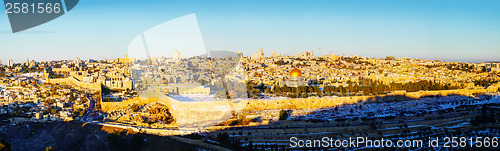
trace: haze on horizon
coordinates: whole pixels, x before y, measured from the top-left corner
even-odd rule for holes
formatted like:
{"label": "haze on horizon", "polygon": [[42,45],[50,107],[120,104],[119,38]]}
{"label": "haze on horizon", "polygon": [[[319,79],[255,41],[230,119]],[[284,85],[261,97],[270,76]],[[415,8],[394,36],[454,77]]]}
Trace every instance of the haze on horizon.
{"label": "haze on horizon", "polygon": [[[262,1],[245,1],[241,2],[225,1],[212,2],[198,1],[162,1],[156,0],[138,3],[137,1],[126,0],[118,2],[110,1],[83,0],[70,12],[50,22],[23,32],[12,34],[7,16],[0,14],[0,58],[4,65],[9,58],[22,63],[28,58],[38,61],[67,59],[71,60],[77,57],[84,59],[109,59],[126,56],[127,46],[136,35],[158,24],[187,14],[196,13],[206,50],[217,50],[242,51],[246,57],[262,48],[267,57],[273,50],[277,53],[292,55],[312,49],[317,57],[319,48],[321,48],[321,54],[354,55],[380,58],[389,56],[448,61],[473,62],[498,61],[500,49],[500,1],[481,0],[477,1],[404,1],[281,1],[276,2]],[[0,6],[0,12],[5,12],[5,8]]]}

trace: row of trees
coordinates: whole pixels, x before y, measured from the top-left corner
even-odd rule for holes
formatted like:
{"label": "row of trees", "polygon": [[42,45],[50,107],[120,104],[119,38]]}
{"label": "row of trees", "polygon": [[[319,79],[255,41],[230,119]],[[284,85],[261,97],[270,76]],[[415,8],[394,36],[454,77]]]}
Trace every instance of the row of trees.
{"label": "row of trees", "polygon": [[367,79],[361,79],[359,83],[355,83],[350,81],[348,82],[347,86],[340,85],[338,86],[326,86],[322,89],[317,85],[301,86],[297,87],[281,86],[275,86],[272,88],[266,85],[249,82],[247,84],[247,92],[250,98],[258,98],[261,93],[278,96],[284,96],[293,97],[298,96],[295,94],[299,94],[299,97],[317,96],[348,95],[369,95],[384,94],[388,93],[392,91],[400,90],[404,90],[408,92],[414,92],[422,90],[426,91],[431,90],[449,90],[463,88],[463,85],[451,86],[447,84],[438,83],[433,81],[425,80],[416,82],[400,83],[395,83],[393,82],[389,84],[383,83],[382,81]]}
{"label": "row of trees", "polygon": [[9,67],[5,66],[6,67],[0,67],[0,77],[3,77],[7,75],[7,73],[5,73],[5,69],[8,68],[12,70],[19,66],[23,69],[18,72],[21,73],[28,73],[39,72],[43,72],[43,68],[39,67],[30,67],[23,65],[22,66],[19,64],[14,64],[14,66],[13,67]]}
{"label": "row of trees", "polygon": [[[334,85],[325,86],[321,89],[317,83],[318,82],[309,82],[312,84],[307,86],[290,87],[285,85],[281,86],[277,85],[275,86],[271,86],[260,83],[249,81],[248,80],[245,86],[243,83],[236,83],[226,82],[224,87],[221,81],[219,84],[216,83],[218,90],[215,94],[217,98],[225,98],[229,99],[234,98],[250,98],[254,99],[263,98],[265,94],[269,96],[299,97],[320,96],[326,96],[361,95],[371,95],[386,94],[393,91],[402,90],[409,92],[437,90],[450,90],[464,88],[466,85],[453,85],[440,83],[430,80],[414,81],[406,83],[394,83],[396,82],[386,83],[378,80],[368,79],[360,79],[359,82],[348,81],[346,85],[332,86]],[[500,81],[490,78],[474,81],[475,86],[487,86]]]}
{"label": "row of trees", "polygon": [[466,63],[450,63],[452,64],[447,64],[446,67],[447,69],[452,70],[470,71],[473,71],[474,70],[474,66],[470,66]]}
{"label": "row of trees", "polygon": [[476,86],[480,86],[487,87],[494,83],[500,82],[500,81],[497,80],[491,77],[488,77],[488,78],[477,80],[474,81],[474,85]]}
{"label": "row of trees", "polygon": [[4,67],[0,67],[0,77],[6,77],[7,76],[5,71]]}

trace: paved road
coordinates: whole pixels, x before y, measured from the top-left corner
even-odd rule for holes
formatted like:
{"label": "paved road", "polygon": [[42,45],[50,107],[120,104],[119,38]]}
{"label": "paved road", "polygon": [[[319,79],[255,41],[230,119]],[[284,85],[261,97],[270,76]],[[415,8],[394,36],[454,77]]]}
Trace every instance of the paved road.
{"label": "paved road", "polygon": [[87,109],[87,113],[81,118],[81,121],[86,122],[92,121],[92,119],[87,119],[90,118],[94,118],[90,116],[94,113],[96,113],[95,110],[95,104],[97,103],[94,98],[90,95],[86,95],[86,97],[89,101],[89,105]]}

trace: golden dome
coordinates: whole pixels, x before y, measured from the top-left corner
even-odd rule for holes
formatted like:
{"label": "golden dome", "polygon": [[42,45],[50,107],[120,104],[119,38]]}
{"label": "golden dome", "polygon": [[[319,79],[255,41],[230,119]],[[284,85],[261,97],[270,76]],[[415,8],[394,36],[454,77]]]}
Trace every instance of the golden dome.
{"label": "golden dome", "polygon": [[290,71],[290,76],[293,77],[298,77],[302,76],[302,72],[298,69],[296,68]]}

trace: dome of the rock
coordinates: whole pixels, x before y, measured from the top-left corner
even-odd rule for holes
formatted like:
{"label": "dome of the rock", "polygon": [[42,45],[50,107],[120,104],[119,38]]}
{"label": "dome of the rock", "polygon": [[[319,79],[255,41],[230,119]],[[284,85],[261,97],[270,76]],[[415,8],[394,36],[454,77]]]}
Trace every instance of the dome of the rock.
{"label": "dome of the rock", "polygon": [[293,77],[298,77],[302,76],[302,72],[298,69],[296,68],[290,71],[290,76]]}

